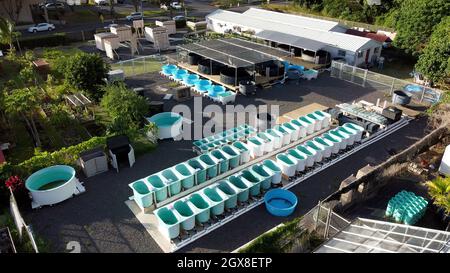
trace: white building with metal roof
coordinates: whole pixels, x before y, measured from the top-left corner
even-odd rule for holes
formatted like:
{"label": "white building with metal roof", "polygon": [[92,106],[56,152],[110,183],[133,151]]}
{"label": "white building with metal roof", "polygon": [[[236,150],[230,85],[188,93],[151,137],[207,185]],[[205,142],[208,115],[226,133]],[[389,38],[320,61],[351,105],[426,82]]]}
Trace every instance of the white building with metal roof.
{"label": "white building with metal roof", "polygon": [[343,33],[345,29],[336,22],[323,20],[288,14],[252,8],[243,13],[233,12],[219,9],[206,16],[207,26],[209,30],[220,33],[245,33],[250,34],[255,37],[269,42],[273,45],[287,47],[291,50],[305,56],[313,54],[314,58],[318,52],[328,52],[331,58],[341,57],[345,59],[347,63],[358,66],[370,63],[380,56],[382,44],[374,40],[368,38],[351,35]]}

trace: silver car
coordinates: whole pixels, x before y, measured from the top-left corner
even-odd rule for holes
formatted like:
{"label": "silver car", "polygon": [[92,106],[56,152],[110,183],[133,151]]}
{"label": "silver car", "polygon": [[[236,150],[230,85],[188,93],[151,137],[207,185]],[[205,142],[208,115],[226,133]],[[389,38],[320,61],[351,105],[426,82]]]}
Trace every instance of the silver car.
{"label": "silver car", "polygon": [[51,31],[55,29],[55,25],[54,24],[46,23],[40,23],[28,28],[28,32],[33,33],[44,31]]}

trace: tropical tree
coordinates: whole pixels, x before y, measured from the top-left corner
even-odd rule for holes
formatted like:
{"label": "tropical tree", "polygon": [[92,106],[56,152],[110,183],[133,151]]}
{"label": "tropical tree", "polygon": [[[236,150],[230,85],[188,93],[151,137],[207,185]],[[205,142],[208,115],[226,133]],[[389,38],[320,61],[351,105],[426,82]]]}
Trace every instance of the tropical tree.
{"label": "tropical tree", "polygon": [[68,58],[64,63],[65,67],[63,72],[67,83],[71,86],[80,90],[87,92],[90,97],[98,101],[102,96],[104,92],[101,86],[105,84],[104,79],[105,79],[110,68],[109,64],[105,62],[101,56],[97,54],[91,54],[80,52]]}
{"label": "tropical tree", "polygon": [[4,101],[5,109],[6,113],[12,115],[17,115],[23,118],[36,143],[36,147],[40,147],[41,143],[38,131],[35,122],[34,117],[39,106],[40,99],[40,95],[37,87],[31,87],[29,88],[16,89],[9,93],[5,95]]}
{"label": "tropical tree", "polygon": [[415,67],[417,71],[420,71],[425,77],[434,82],[442,82],[450,77],[450,16],[446,17],[436,26],[434,31],[430,38],[429,42],[421,54]]}
{"label": "tropical tree", "polygon": [[0,18],[0,43],[8,45],[9,47],[10,52],[14,52],[14,44],[13,46],[14,40],[21,34],[18,32],[14,31],[14,27],[15,27],[14,23],[5,18],[1,17]]}
{"label": "tropical tree", "polygon": [[128,89],[123,83],[109,85],[103,88],[105,94],[101,101],[101,105],[106,111],[111,118],[116,122],[121,124],[126,123],[130,125],[138,122],[142,120],[143,116],[147,113],[148,109],[146,101],[143,97],[138,95],[134,92]]}
{"label": "tropical tree", "polygon": [[406,52],[417,56],[422,52],[429,40],[435,26],[440,23],[443,18],[450,15],[450,2],[447,0],[405,0],[400,7],[396,24],[397,35],[394,41],[394,45],[404,49]]}
{"label": "tropical tree", "polygon": [[441,197],[450,193],[450,178],[446,178],[438,177],[437,178],[431,181],[427,182],[428,189],[429,193],[432,198],[437,199],[441,198]]}

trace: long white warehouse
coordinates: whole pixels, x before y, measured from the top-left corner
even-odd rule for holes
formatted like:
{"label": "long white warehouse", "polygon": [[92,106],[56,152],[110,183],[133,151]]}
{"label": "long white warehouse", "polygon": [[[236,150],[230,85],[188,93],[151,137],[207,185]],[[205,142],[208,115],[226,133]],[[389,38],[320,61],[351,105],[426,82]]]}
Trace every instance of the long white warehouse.
{"label": "long white warehouse", "polygon": [[368,38],[356,36],[344,33],[347,29],[336,22],[276,12],[255,8],[251,8],[243,13],[233,12],[219,9],[206,16],[207,28],[212,31],[219,33],[228,33],[247,34],[259,39],[264,40],[273,46],[281,47],[295,53],[296,56],[308,61],[318,64],[329,62],[331,58],[335,58],[339,57],[345,59],[348,64],[359,66],[363,66],[371,63],[379,57],[381,52],[382,46],[380,42]]}

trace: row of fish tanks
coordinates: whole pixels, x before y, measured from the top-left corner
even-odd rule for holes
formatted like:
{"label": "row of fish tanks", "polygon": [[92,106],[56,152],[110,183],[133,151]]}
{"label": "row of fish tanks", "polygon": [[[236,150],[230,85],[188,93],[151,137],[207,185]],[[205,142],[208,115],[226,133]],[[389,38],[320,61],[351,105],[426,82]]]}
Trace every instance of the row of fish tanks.
{"label": "row of fish tanks", "polygon": [[[239,140],[224,137],[225,141],[191,159],[129,184],[133,194],[132,198],[142,211],[154,215],[158,230],[167,240],[176,245],[186,241],[212,227],[216,227],[260,204],[264,203],[269,214],[276,216],[287,216],[293,213],[298,204],[296,195],[283,188],[291,182],[298,179],[343,153],[350,150],[363,139],[364,128],[352,123],[347,123],[331,129],[331,114],[319,110],[284,123],[276,125],[263,131],[249,130],[245,137]],[[228,130],[228,135],[232,132],[253,128],[247,125]],[[215,141],[213,136],[209,141]]]}

